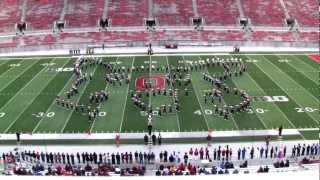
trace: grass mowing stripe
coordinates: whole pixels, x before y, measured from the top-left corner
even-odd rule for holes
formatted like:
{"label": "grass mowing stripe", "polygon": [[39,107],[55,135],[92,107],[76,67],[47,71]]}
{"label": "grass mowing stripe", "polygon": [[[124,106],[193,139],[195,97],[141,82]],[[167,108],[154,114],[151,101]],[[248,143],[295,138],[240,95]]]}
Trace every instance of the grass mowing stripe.
{"label": "grass mowing stripe", "polygon": [[[68,110],[64,107],[58,105],[54,103],[52,106],[48,111],[53,112],[56,114],[52,117],[47,117],[45,116],[43,121],[41,123],[37,129],[37,131],[53,132],[58,133],[62,133],[62,131],[61,131],[65,126],[67,122],[73,111],[74,110]],[[70,98],[70,101],[75,102],[79,102],[77,101],[81,98],[79,96],[83,95],[84,90],[89,82],[90,81],[86,81],[81,84],[78,89],[79,93],[79,95],[74,96]],[[74,82],[76,78],[75,74],[74,76],[73,74],[68,83],[63,91],[59,95],[65,99],[66,99],[66,94],[65,96],[66,91],[69,91],[72,87],[73,82]]]}
{"label": "grass mowing stripe", "polygon": [[[283,125],[284,128],[295,128],[295,126],[281,110],[278,106],[278,105],[272,102],[258,101],[253,101],[252,104],[256,109],[258,108],[263,109],[268,112],[261,114],[263,113],[258,114],[266,124],[268,128],[273,129],[282,125]],[[241,78],[236,82],[234,83],[238,83],[238,86],[242,88],[247,90],[250,96],[255,97],[259,97],[266,96],[268,95],[266,91],[260,87],[250,74],[250,70],[251,68],[249,64],[248,72],[243,75],[244,78],[245,76],[245,80],[241,79]],[[251,91],[250,89],[254,88],[260,91]],[[283,119],[287,120],[285,121],[281,120]],[[244,56],[240,56],[238,57],[242,57]],[[279,112],[274,112],[277,111]]]}
{"label": "grass mowing stripe", "polygon": [[[104,118],[97,116],[99,117],[96,117],[93,121],[89,130],[90,134],[91,133],[95,125],[95,123],[97,120],[98,118],[100,122],[101,118],[102,119]],[[106,83],[104,90],[106,93],[107,91],[107,90],[110,85],[109,83]],[[100,104],[96,107],[100,107],[99,111],[101,112],[102,110],[101,105],[102,107],[104,103],[107,103],[105,102],[101,103],[98,103]],[[113,70],[116,66],[117,68],[118,62],[118,58],[117,56],[114,67],[113,66]],[[102,76],[104,76],[103,74]]]}
{"label": "grass mowing stripe", "polygon": [[[4,73],[0,76],[0,84],[2,85],[0,88],[0,92],[8,86],[17,79],[19,78],[23,78],[25,77],[19,77],[28,70],[33,67],[34,64],[38,62],[36,61],[30,61],[26,62],[22,62],[20,64],[22,65],[15,67],[10,67],[12,64],[7,65],[11,68]],[[27,76],[25,73],[24,76]],[[33,78],[31,77],[26,77],[29,78]],[[13,63],[16,64],[18,63]],[[15,59],[14,61],[16,61]]]}
{"label": "grass mowing stripe", "polygon": [[301,60],[305,63],[309,65],[311,67],[316,71],[318,71],[319,63],[318,63],[310,58],[306,55],[293,55],[296,57]]}
{"label": "grass mowing stripe", "polygon": [[295,56],[289,56],[291,57],[295,59],[295,60],[289,62],[289,65],[294,68],[298,71],[305,75],[305,76],[311,80],[315,83],[317,84],[319,83],[318,78],[319,80],[318,72],[319,71],[314,69],[314,68],[303,62],[304,61]]}
{"label": "grass mowing stripe", "polygon": [[[234,125],[236,128],[237,129],[241,129],[241,126],[240,128],[238,123],[237,123],[235,118],[233,118],[237,115],[235,114],[231,114],[229,118],[231,119],[234,124]],[[211,69],[208,69],[206,66],[205,69],[206,73],[212,74],[216,73]],[[227,104],[226,102],[227,98],[228,97],[224,96],[222,98],[222,102],[223,104]],[[201,60],[201,58],[202,57],[198,56],[199,60]],[[245,127],[244,129],[246,129]]]}
{"label": "grass mowing stripe", "polygon": [[[10,69],[10,66],[9,65],[13,63],[9,61],[4,61],[0,63],[0,76],[6,72]],[[19,60],[16,61],[17,63],[21,61]]]}
{"label": "grass mowing stripe", "polygon": [[[211,101],[211,99],[207,99],[207,103],[205,103],[204,92],[205,90],[209,90],[212,89],[212,84],[211,84],[203,79],[203,77],[202,70],[198,68],[198,69],[193,71],[191,77],[196,91],[199,91],[196,93],[200,94],[199,98],[202,108],[203,106],[204,112],[201,112],[206,118],[208,122],[210,128],[214,130],[231,130],[236,129],[235,122],[229,120],[225,120],[224,117],[218,115],[213,112],[215,112],[214,105]],[[185,58],[189,58],[187,61],[195,62],[199,60],[199,56],[185,56]],[[219,72],[223,70],[219,68],[218,68],[214,70],[216,70]]]}
{"label": "grass mowing stripe", "polygon": [[[45,129],[49,126],[47,125],[42,125],[46,123],[45,121],[51,121],[54,119],[50,116],[43,116],[41,119],[33,129],[32,132],[33,133],[38,132],[36,133],[41,133],[41,128],[45,127]],[[63,95],[66,90],[70,90],[67,88],[69,88],[73,81],[73,77],[72,79],[73,74],[71,74],[68,81],[66,82],[64,86],[57,95],[59,96],[63,96]],[[56,101],[54,99],[51,104],[47,110],[46,110],[45,114],[47,115],[51,112],[55,113],[54,114],[55,117],[58,111],[53,109],[56,105]],[[43,131],[43,133],[46,133],[46,131]],[[40,131],[39,129],[40,126]]]}
{"label": "grass mowing stripe", "polygon": [[[277,56],[270,55],[271,58],[268,58],[269,62],[273,63],[276,66],[289,76],[290,78],[299,84],[302,88],[311,87],[316,88],[317,86],[317,84],[315,83],[300,72],[296,70],[287,63],[280,62],[276,59],[280,58]],[[314,91],[307,88],[306,90],[315,97],[317,97],[319,92],[318,91]]]}
{"label": "grass mowing stripe", "polygon": [[[102,75],[104,71],[103,67],[99,65],[95,65],[96,67],[95,71],[93,75],[93,78],[89,83],[84,92],[85,93],[81,95],[79,102],[81,104],[92,106],[93,105],[89,105],[89,94],[98,91],[100,92],[101,90],[105,89],[105,83],[104,76]],[[76,131],[76,132],[81,131],[79,132],[89,131],[91,124],[88,119],[88,115],[82,115],[81,113],[73,111],[71,116],[68,121],[68,122],[63,131],[65,132],[69,132]]]}
{"label": "grass mowing stripe", "polygon": [[[168,113],[168,109],[166,113],[161,113],[161,117],[160,115],[156,116],[153,117],[153,122],[154,130],[157,131],[171,131],[176,132],[180,131],[179,128],[178,120],[177,116],[177,112],[173,111],[172,113]],[[154,70],[153,68],[152,70],[152,74],[155,75],[166,76],[164,75],[170,71],[166,72],[165,68],[163,69],[157,69],[157,67],[166,67],[167,65],[166,57],[164,56],[152,56],[151,60],[153,63],[151,64],[155,66]],[[172,96],[157,95],[157,92],[155,96],[152,95],[152,103],[153,107],[160,107],[164,105],[172,104],[174,101]],[[169,84],[165,84],[165,88],[166,90],[171,89],[175,89]],[[161,109],[155,109],[159,111]]]}
{"label": "grass mowing stripe", "polygon": [[[39,113],[44,113],[49,107],[55,99],[57,94],[61,90],[68,79],[71,75],[71,72],[59,72],[52,75],[52,78],[48,78],[47,82],[48,82],[44,88],[40,87],[38,88],[43,90],[36,97],[33,101],[23,112],[14,123],[9,130],[9,131],[14,132],[18,131],[27,132],[32,132],[34,128],[40,120],[41,120],[42,116],[47,116],[47,114],[40,115],[40,117],[36,117],[35,115]],[[72,65],[72,61],[66,61],[60,66],[67,67],[68,67]]]}
{"label": "grass mowing stripe", "polygon": [[[102,117],[98,117],[95,121],[94,127],[93,127],[92,131],[96,132],[111,132],[116,131],[120,128],[121,124],[121,120],[119,117],[120,113],[121,115],[125,109],[125,97],[127,96],[128,92],[128,86],[124,81],[122,86],[118,85],[108,85],[108,90],[109,96],[108,101],[102,104],[100,110],[101,112],[105,112],[106,116]],[[117,66],[115,67],[125,67],[126,70],[128,67],[132,67],[133,59],[129,57],[109,57],[111,58],[107,60],[112,62],[109,63],[115,63],[116,61]],[[105,73],[104,76],[105,78]]]}
{"label": "grass mowing stripe", "polygon": [[[190,90],[188,97],[185,96],[184,93],[185,86],[180,86],[176,85],[179,92],[178,95],[180,106],[180,112],[178,112],[179,118],[181,121],[180,125],[181,131],[197,131],[202,130],[207,131],[209,127],[208,126],[203,114],[195,114],[196,111],[201,111],[202,108],[200,106],[199,101],[194,88],[192,82],[187,86],[188,90]],[[181,56],[172,56],[170,57],[169,58],[169,63],[177,68],[179,67],[177,66],[182,66],[186,63],[184,62],[181,63],[183,64],[179,64],[179,57],[183,62],[185,57]]]}
{"label": "grass mowing stripe", "polygon": [[[302,87],[303,93],[299,92],[291,91],[287,91],[287,94],[294,98],[297,104],[301,107],[307,107],[318,108],[319,104],[319,100]],[[277,79],[276,83],[278,83],[280,88],[285,89],[289,89],[293,87],[301,87],[301,86],[292,79],[285,74],[286,73],[281,72],[281,76],[276,76],[275,74],[269,73],[269,74],[272,79]],[[279,68],[277,67],[268,61],[262,61],[261,64],[265,67],[270,67],[266,69],[264,70],[268,72],[270,68],[275,69]],[[311,112],[313,113],[306,113],[316,122],[318,122],[320,118],[318,113]],[[263,55],[262,58],[266,59]],[[264,71],[263,68],[262,71]]]}
{"label": "grass mowing stripe", "polygon": [[[130,97],[127,101],[125,109],[125,113],[122,128],[124,132],[134,132],[141,131],[145,132],[147,128],[147,124],[146,117],[141,115],[140,109],[135,106],[134,105],[133,101]],[[135,70],[134,70],[131,77],[130,86],[129,84],[130,90],[136,91],[135,82],[136,78],[140,76],[145,75],[144,76],[149,74],[149,69],[144,68],[146,69],[142,70],[139,71]],[[136,56],[134,63],[134,67],[143,66],[145,66],[145,62],[149,62],[149,56]],[[146,104],[147,104],[148,98],[144,95],[143,95],[141,100]]]}
{"label": "grass mowing stripe", "polygon": [[[126,93],[124,105],[122,108],[121,123],[120,122],[119,133],[120,133],[122,129],[123,119],[124,121],[125,108],[127,103],[129,91],[130,84],[128,84],[126,89]],[[134,63],[135,59],[135,57],[133,57],[132,63],[130,69],[130,78],[132,77],[132,67]],[[130,79],[131,80],[132,82],[132,79]]]}
{"label": "grass mowing stripe", "polygon": [[[22,74],[16,79],[2,90],[1,93],[2,94],[8,94],[4,96],[1,96],[0,106],[0,110],[6,103],[8,103],[11,98],[26,85],[35,75],[39,73],[43,68],[44,67],[40,66],[40,61],[39,61]],[[24,75],[31,75],[29,74],[33,75],[33,77],[32,76],[24,77]]]}
{"label": "grass mowing stripe", "polygon": [[[316,124],[312,119],[311,117],[307,116],[305,116],[305,113],[297,113],[295,109],[297,107],[299,107],[296,103],[294,99],[292,99],[288,102],[275,102],[281,110],[293,123],[297,128],[305,128],[307,123],[309,127],[310,125],[315,126]],[[260,67],[254,63],[252,63],[252,65],[247,69],[252,70],[258,72],[253,76],[251,76],[257,83],[262,89],[267,89],[271,88],[273,89],[277,89],[277,91],[264,91],[266,92],[268,96],[285,96],[289,97],[287,93],[278,86],[266,73],[262,71]],[[263,60],[259,58],[257,64],[261,62]]]}
{"label": "grass mowing stripe", "polygon": [[25,109],[28,105],[32,103],[32,101],[36,95],[36,94],[29,96],[24,95],[26,91],[27,92],[34,92],[39,91],[39,90],[38,86],[45,82],[43,76],[41,76],[41,75],[46,68],[42,67],[42,68],[26,85],[17,92],[16,93],[0,110],[0,112],[3,112],[7,114],[1,119],[0,124],[0,132],[2,131],[7,132],[19,115],[22,113],[21,110]]}
{"label": "grass mowing stripe", "polygon": [[[267,127],[257,114],[256,110],[255,112],[251,114],[247,112],[236,113],[232,115],[232,117],[237,124],[240,129],[263,129],[267,128]],[[240,76],[236,77],[232,76],[232,78],[228,79],[227,79],[226,83],[230,85],[229,86],[231,90],[234,88],[240,89],[235,82],[236,81],[239,79],[243,78],[244,74],[247,74],[247,72]],[[235,97],[231,95],[222,96],[224,97],[222,98],[229,104],[238,104],[243,100],[240,98],[235,98]],[[228,59],[231,57],[229,56],[218,56],[219,58]],[[214,73],[211,69],[211,74]]]}
{"label": "grass mowing stripe", "polygon": [[[179,133],[181,131],[180,124],[180,120],[178,114],[176,113],[175,115],[176,117],[178,129]],[[168,68],[169,72],[171,72],[171,70],[168,59],[168,56],[164,56],[166,57],[166,65]],[[173,98],[170,99],[175,100]]]}

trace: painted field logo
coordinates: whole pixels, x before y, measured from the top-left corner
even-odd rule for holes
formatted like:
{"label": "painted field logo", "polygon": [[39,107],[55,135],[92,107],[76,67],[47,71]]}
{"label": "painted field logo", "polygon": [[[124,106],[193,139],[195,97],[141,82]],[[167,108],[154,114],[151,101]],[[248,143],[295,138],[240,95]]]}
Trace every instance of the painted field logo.
{"label": "painted field logo", "polygon": [[146,89],[150,88],[155,89],[161,89],[165,87],[165,77],[162,75],[144,75],[137,77],[135,83],[135,87],[138,89]]}

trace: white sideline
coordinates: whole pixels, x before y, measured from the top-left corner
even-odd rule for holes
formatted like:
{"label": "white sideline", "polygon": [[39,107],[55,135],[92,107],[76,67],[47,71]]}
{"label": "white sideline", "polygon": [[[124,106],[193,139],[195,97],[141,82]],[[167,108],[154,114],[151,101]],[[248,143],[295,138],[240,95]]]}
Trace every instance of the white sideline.
{"label": "white sideline", "polygon": [[[114,139],[118,133],[114,132],[115,133],[90,133],[92,134],[84,133],[48,133],[22,134],[20,139],[29,140],[66,140],[70,139],[75,140],[90,140],[99,139],[103,140],[110,139]],[[249,130],[227,131],[213,131],[211,134],[212,137],[236,137],[253,136],[251,137],[257,136],[278,135],[278,129],[271,129],[269,130]],[[196,131],[192,132],[161,132],[161,136],[164,138],[203,138],[207,136],[209,132],[203,131]],[[143,132],[139,133],[120,133],[121,139],[140,139],[146,134]],[[282,135],[300,135],[299,130],[297,129],[283,129]],[[16,140],[16,134],[0,134],[0,140]],[[312,131],[317,128],[311,128]]]}
{"label": "white sideline", "polygon": [[[198,53],[222,53],[216,55],[229,55],[230,52],[233,52],[233,46],[216,46],[210,47],[188,46],[182,46],[177,49],[167,49],[163,47],[155,46],[153,48],[154,52],[153,56],[174,55],[174,57],[178,53],[182,53],[185,55],[200,55]],[[118,56],[129,56],[146,55],[147,49],[146,47],[112,47],[108,48],[103,49],[105,50],[99,49],[95,49],[95,55],[108,54],[108,55],[115,54],[122,54]],[[319,48],[308,48],[286,47],[252,47],[248,46],[246,47],[241,47],[241,52],[300,52],[313,52],[317,53]],[[65,55],[69,55],[69,49],[58,49],[56,50],[29,51],[18,52],[0,53],[0,57],[27,56],[36,56]],[[85,52],[85,49],[81,49],[80,48],[81,52]],[[295,55],[293,54],[282,54],[285,55]],[[101,44],[96,45],[101,47]],[[263,55],[261,54],[255,54],[258,55]],[[18,57],[14,59],[19,59]]]}

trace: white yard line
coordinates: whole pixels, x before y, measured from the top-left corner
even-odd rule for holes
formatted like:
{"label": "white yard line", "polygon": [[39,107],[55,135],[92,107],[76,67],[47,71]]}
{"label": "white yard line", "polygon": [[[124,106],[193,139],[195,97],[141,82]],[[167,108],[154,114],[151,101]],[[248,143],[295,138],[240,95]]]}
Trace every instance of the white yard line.
{"label": "white yard line", "polygon": [[[273,102],[274,105],[278,110],[286,119],[292,127],[297,128],[292,122],[285,114],[276,103]],[[261,89],[260,90],[263,94],[267,95],[267,94],[260,86],[251,76],[248,72],[247,74],[248,76],[252,81],[253,82],[254,82],[257,87]]]}
{"label": "white yard line", "polygon": [[[262,69],[264,68],[259,67],[261,66],[255,65],[263,72],[265,72],[263,73],[267,75],[265,76],[267,76],[281,89],[285,92],[287,92],[275,81],[274,81],[272,77],[267,73]],[[313,118],[310,114],[307,113],[307,114],[312,120],[318,124],[319,122]],[[301,106],[302,108],[303,106],[300,105],[302,104],[299,104],[296,100],[295,101],[293,97],[293,101],[294,100],[297,105]],[[263,58],[267,61],[267,60],[264,56]],[[290,95],[286,93],[287,95],[291,97]]]}
{"label": "white yard line", "polygon": [[[234,118],[232,114],[230,116],[236,128],[239,129],[239,127]],[[222,98],[222,102],[225,104],[227,104],[224,99],[225,98]],[[210,74],[206,66],[205,68],[208,74],[209,73]],[[200,57],[199,58],[200,60]]]}
{"label": "white yard line", "polygon": [[308,91],[304,88],[306,87],[304,87],[297,82],[290,76],[284,72],[276,65],[269,61],[271,60],[268,59],[264,56],[262,56],[270,66],[274,66],[277,70],[287,77],[285,78],[291,81],[291,82],[296,84],[298,87],[302,87],[303,91],[304,89],[305,94],[309,94],[316,102],[318,102],[318,98],[316,97]]}
{"label": "white yard line", "polygon": [[[89,133],[90,132],[92,132],[93,127],[94,129],[94,124],[97,118],[94,118],[94,119],[91,125]],[[106,82],[106,86],[104,90],[104,91],[108,91],[107,90],[109,86],[109,83]],[[115,63],[115,68],[117,66],[117,62],[119,57],[117,57]],[[102,103],[99,103],[99,107],[101,104]]]}
{"label": "white yard line", "polygon": [[[17,97],[15,96],[21,95],[20,91],[21,92],[22,91],[31,84],[33,80],[37,78],[43,71],[47,69],[47,67],[43,67],[43,69],[36,74],[28,83],[13,96],[1,109],[1,110],[7,107],[8,103],[9,105],[11,101]],[[5,129],[4,133],[6,133],[19,118],[23,113],[29,106],[30,105],[31,105],[36,98],[36,97],[31,101],[33,102],[30,102],[28,106],[24,106],[26,107],[18,114],[17,115],[14,121],[11,122],[9,126]],[[46,86],[44,86],[39,93],[40,94],[41,92]],[[54,60],[53,58],[50,62],[54,61]],[[58,74],[56,74],[52,79],[57,75]]]}
{"label": "white yard line", "polygon": [[[60,95],[64,93],[62,92],[64,92],[66,87],[68,87],[68,85],[70,85],[73,80],[73,74],[68,81],[58,94]],[[45,118],[46,117],[42,117],[42,118],[37,124],[32,131],[32,133],[34,133],[40,125]],[[52,108],[55,104],[56,100],[55,102],[55,98],[52,103],[47,110],[45,114],[47,114]]]}
{"label": "white yard line", "polygon": [[[181,132],[180,125],[179,117],[177,112],[175,112],[176,116],[177,123],[179,132]],[[168,56],[166,56],[166,61],[168,66],[169,74],[171,74],[171,72],[170,65],[168,60]],[[173,99],[172,97],[171,99]]]}
{"label": "white yard line", "polygon": [[[305,71],[302,71],[300,70],[295,66],[289,62],[287,63],[286,64],[290,66],[298,72],[300,72],[302,74],[308,79],[312,81],[316,84],[318,85],[318,82],[316,80],[312,79],[305,74]],[[299,58],[295,56],[291,56],[297,60],[295,61],[304,61]],[[280,55],[276,55],[280,60],[282,58],[278,56]],[[314,71],[317,72],[318,74],[318,71]],[[304,62],[303,62],[304,64],[306,63]]]}
{"label": "white yard line", "polygon": [[[123,121],[124,121],[124,117],[127,101],[128,96],[130,85],[130,81],[127,87],[125,100],[124,107],[123,106],[122,110],[123,108],[121,121],[119,129],[119,133],[121,133]],[[134,56],[133,58],[130,71],[130,80],[131,82],[132,74],[132,68],[134,64],[135,58]]]}
{"label": "white yard line", "polygon": [[[255,111],[253,110],[254,113],[258,118],[266,130],[267,129],[268,129],[266,124],[264,122],[259,116],[259,114]],[[231,78],[230,77],[231,80],[235,85],[238,89],[242,89],[243,88],[239,88],[238,84]],[[231,54],[229,57],[233,57]]]}
{"label": "white yard line", "polygon": [[[10,76],[6,77],[11,79],[10,80],[9,83],[8,81],[4,87],[3,84],[1,88],[0,86],[0,91],[1,91],[7,87],[13,82],[17,79],[24,73],[35,65],[38,61],[35,61],[35,62],[29,65],[29,67],[25,68],[17,74],[15,74],[13,78],[8,77]],[[10,68],[10,69],[5,72],[5,73],[1,75],[1,77],[5,77],[8,72],[9,74],[11,70],[12,71],[16,68]]]}
{"label": "white yard line", "polygon": [[[79,95],[78,99],[77,99],[75,104],[78,104],[87,87],[88,85],[88,83],[89,85],[91,81],[89,80],[88,79],[85,85],[84,84],[83,90]],[[67,119],[64,124],[61,130],[60,131],[62,134],[69,121],[71,117],[74,112],[74,110],[72,110],[68,116]],[[97,66],[95,66],[95,68],[92,73],[93,74],[94,74],[97,68]]]}
{"label": "white yard line", "polygon": [[[198,103],[200,106],[202,112],[205,112],[203,107],[201,103],[200,102],[199,98],[197,94],[196,89],[194,86],[193,81],[192,83],[192,79],[191,77],[191,82],[193,89],[195,93],[195,95],[197,99]],[[205,114],[203,113],[202,113],[208,129],[210,129],[210,127],[207,119]],[[182,57],[185,62],[185,59],[183,55]]]}

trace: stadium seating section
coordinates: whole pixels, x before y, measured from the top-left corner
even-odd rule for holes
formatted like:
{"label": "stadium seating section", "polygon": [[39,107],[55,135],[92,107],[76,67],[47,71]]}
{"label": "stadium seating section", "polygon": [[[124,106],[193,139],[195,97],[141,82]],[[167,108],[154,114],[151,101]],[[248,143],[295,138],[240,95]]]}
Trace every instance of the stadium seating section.
{"label": "stadium seating section", "polygon": [[279,0],[267,0],[269,1],[263,0],[249,0],[251,1],[245,0],[241,0],[244,11],[245,16],[250,18],[253,25],[266,26],[264,25],[271,26],[282,26],[285,15]]}
{"label": "stadium seating section", "polygon": [[193,17],[192,0],[178,0],[180,1],[172,0],[154,0],[153,15],[157,18],[160,25],[188,25],[192,24],[190,18]]}
{"label": "stadium seating section", "polygon": [[[65,8],[64,0],[27,0],[24,7],[23,1],[15,0],[0,0],[0,7],[4,7],[0,12],[0,33],[9,32],[14,32],[14,25],[22,19],[26,20],[29,30],[52,30],[53,22],[60,19],[65,20],[69,28],[93,27],[97,27],[97,21],[104,14],[111,19],[111,26],[142,26],[144,18],[151,16],[155,17],[161,26],[191,25],[191,19],[197,11],[199,16],[204,17],[205,25],[237,25],[237,19],[240,15],[236,1],[230,0],[219,1],[205,0],[197,0],[195,6],[191,0],[153,0],[153,9],[149,12],[149,0],[131,0],[127,2],[116,0],[109,0],[107,8],[104,0],[97,0],[93,1],[83,0],[68,0]],[[21,37],[0,37],[0,47],[14,47],[18,45],[46,45],[56,43],[94,43],[116,41],[149,41],[150,39],[161,41],[180,40],[213,41],[217,40],[234,41],[243,40],[262,41],[303,41],[316,42],[318,38],[319,32],[301,32],[299,33],[278,31],[280,32],[257,31],[247,34],[240,30],[206,30],[202,31],[186,30],[158,30],[154,32],[136,31],[123,31],[93,32],[63,32],[56,35],[52,34],[30,35],[27,34]],[[254,26],[283,26],[285,14],[279,0],[255,0],[253,1],[241,0],[241,7],[244,11],[244,16],[250,18]],[[318,6],[316,0],[283,0],[288,12],[289,16],[296,18],[301,26],[309,26],[316,27],[318,18],[317,9]],[[25,8],[25,17],[22,17],[22,9]]]}
{"label": "stadium seating section", "polygon": [[108,7],[108,17],[111,18],[112,23],[111,21],[112,26],[124,26],[122,25],[131,26],[142,26],[143,24],[143,18],[146,18],[148,14],[148,5],[147,0],[135,0],[125,1],[113,0],[109,0]]}
{"label": "stadium seating section", "polygon": [[205,24],[208,25],[232,25],[236,24],[237,17],[240,17],[237,6],[234,0],[215,1],[209,0],[198,0],[197,3],[198,10],[199,16],[204,17]]}
{"label": "stadium seating section", "polygon": [[72,28],[83,27],[93,27],[97,26],[97,22],[99,18],[101,18],[103,11],[104,4],[104,0],[97,0],[93,1],[83,0],[68,0],[68,6],[66,10],[65,19],[67,22],[67,26]]}
{"label": "stadium seating section", "polygon": [[[113,0],[108,0],[108,7],[105,7],[105,0],[97,0],[93,1],[83,0],[68,0],[63,14],[64,4],[64,0],[58,0],[53,1],[47,0],[27,0],[25,8],[25,19],[28,25],[31,30],[46,29],[52,28],[53,22],[61,18],[67,22],[67,26],[72,28],[83,27],[93,27],[97,26],[97,20],[102,17],[104,11],[106,12],[106,16],[112,20],[112,26],[143,26],[143,19],[149,16],[148,7],[148,0],[132,0],[127,2],[123,1]],[[191,25],[191,17],[196,16],[194,9],[197,8],[198,15],[204,18],[206,25],[236,25],[239,12],[236,1],[230,0],[219,1],[205,0],[197,0],[195,8],[191,0],[153,0],[151,16],[155,17],[162,26]],[[253,25],[260,26],[283,26],[285,16],[285,12],[282,7],[279,0],[256,0],[252,1],[242,0],[241,5],[244,11],[244,16],[250,18]],[[296,18],[301,26],[317,26],[317,20],[319,17],[317,9],[318,5],[316,0],[283,0],[290,16]],[[15,23],[19,22],[22,17],[23,1],[15,0],[0,0],[0,7],[3,7],[0,13],[0,32],[12,31]]]}
{"label": "stadium seating section", "polygon": [[[0,32],[14,31],[13,30],[13,28],[16,22],[20,21],[20,11],[16,11],[19,9],[19,0],[1,0],[0,3],[0,7],[2,7],[0,11]],[[4,7],[6,8],[3,8]]]}
{"label": "stadium seating section", "polygon": [[297,19],[300,25],[307,26],[315,26],[320,23],[319,22],[318,18],[319,20],[318,6],[317,1],[313,0],[284,0],[287,8],[289,12],[290,16],[291,16]]}
{"label": "stadium seating section", "polygon": [[53,1],[49,0],[28,0],[27,3],[26,20],[29,24],[30,25],[29,29],[51,29],[54,21],[59,20],[61,11],[62,11],[63,5],[63,1],[61,0],[57,0]]}

